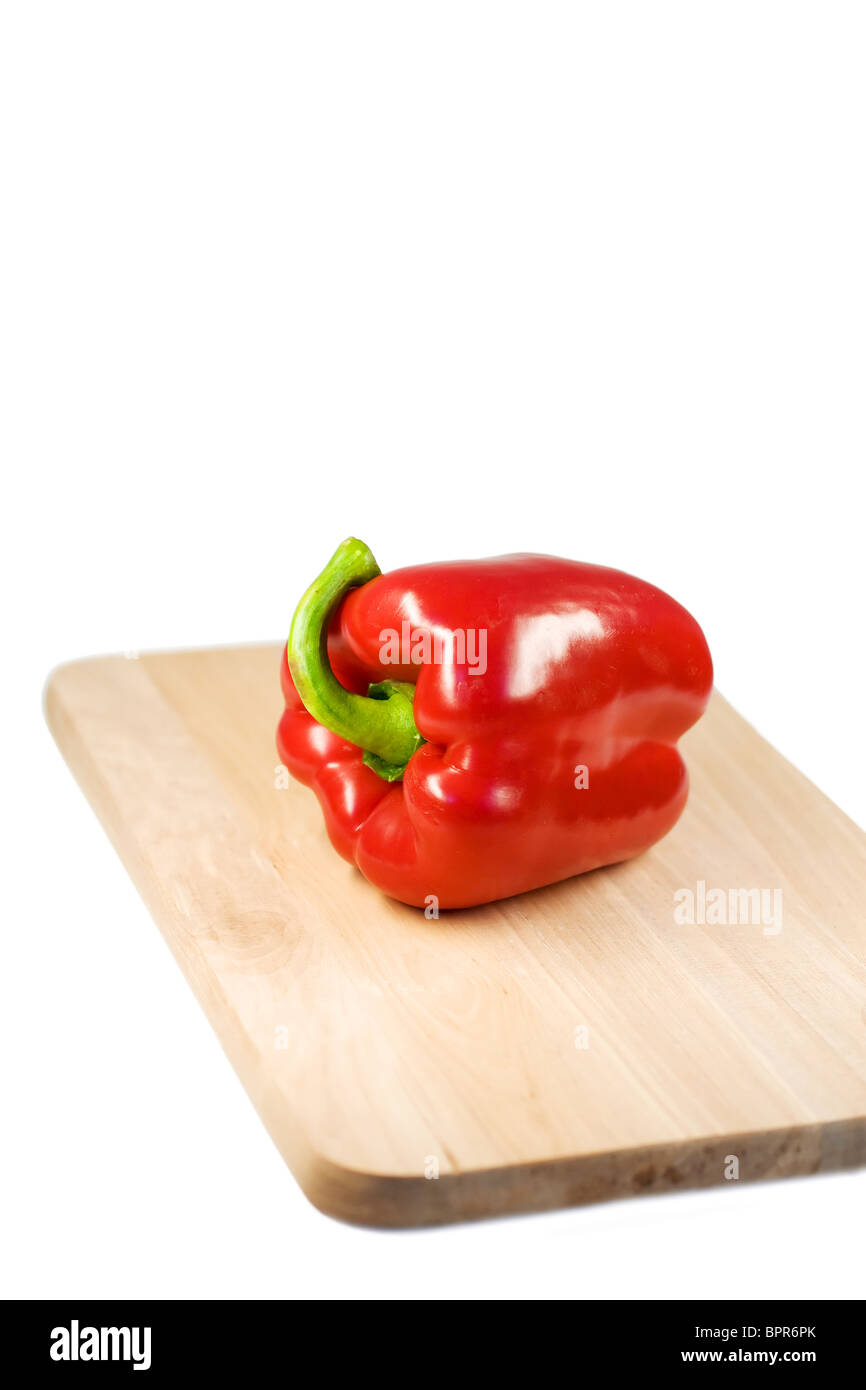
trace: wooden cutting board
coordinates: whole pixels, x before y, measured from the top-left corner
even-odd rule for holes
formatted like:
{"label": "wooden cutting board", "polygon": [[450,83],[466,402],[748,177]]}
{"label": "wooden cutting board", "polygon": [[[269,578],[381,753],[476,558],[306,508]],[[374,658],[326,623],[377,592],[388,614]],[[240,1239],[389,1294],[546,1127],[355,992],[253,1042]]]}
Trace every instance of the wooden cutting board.
{"label": "wooden cutting board", "polygon": [[[639,859],[504,902],[427,920],[421,912],[386,899],[331,851],[313,793],[280,776],[273,736],[281,709],[277,645],[89,659],[57,669],[46,690],[47,717],[54,736],[137,885],[282,1154],[311,1201],[333,1216],[374,1225],[414,1225],[854,1166],[866,1162],[866,836],[718,697],[682,745],[693,778],[689,806],[673,833]],[[729,917],[755,908],[729,891],[765,889],[764,920],[720,924],[719,888]],[[694,923],[675,919],[688,912],[687,888],[694,896]]]}

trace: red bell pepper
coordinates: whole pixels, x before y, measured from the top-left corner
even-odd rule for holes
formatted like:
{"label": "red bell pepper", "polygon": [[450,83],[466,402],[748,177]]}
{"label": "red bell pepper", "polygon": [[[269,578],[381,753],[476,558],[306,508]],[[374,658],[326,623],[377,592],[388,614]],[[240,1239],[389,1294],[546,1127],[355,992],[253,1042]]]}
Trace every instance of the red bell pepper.
{"label": "red bell pepper", "polygon": [[383,575],[363,542],[345,540],[298,605],[281,668],[285,707],[277,737],[278,754],[293,775],[316,792],[333,846],[382,891],[410,905],[458,908],[500,899],[636,856],[672,829],[686,802],[689,777],[675,742],[700,716],[709,701],[713,678],[711,658],[702,630],[686,610],[655,586],[610,568],[529,554],[410,567]]}

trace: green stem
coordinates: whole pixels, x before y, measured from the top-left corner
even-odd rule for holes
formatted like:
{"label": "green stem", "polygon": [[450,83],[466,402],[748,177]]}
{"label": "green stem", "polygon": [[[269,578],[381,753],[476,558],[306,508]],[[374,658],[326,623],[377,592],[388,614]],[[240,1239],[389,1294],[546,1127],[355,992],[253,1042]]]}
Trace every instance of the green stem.
{"label": "green stem", "polygon": [[294,684],[306,709],[319,723],[365,751],[364,761],[387,781],[400,780],[411,756],[424,741],[415,726],[413,711],[414,685],[408,682],[386,681],[372,684],[366,696],[349,692],[338,682],[330,667],[327,651],[327,637],[331,617],[347,590],[364,584],[381,573],[369,548],[356,538],[349,538],[338,547],[328,564],[302,597],[293,617],[287,647],[288,662]]}

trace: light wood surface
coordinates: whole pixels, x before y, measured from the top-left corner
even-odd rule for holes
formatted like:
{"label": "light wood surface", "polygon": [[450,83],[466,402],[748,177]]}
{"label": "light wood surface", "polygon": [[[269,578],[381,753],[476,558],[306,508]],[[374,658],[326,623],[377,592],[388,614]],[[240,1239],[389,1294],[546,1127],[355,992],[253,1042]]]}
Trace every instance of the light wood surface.
{"label": "light wood surface", "polygon": [[[313,794],[279,777],[273,736],[281,708],[276,645],[89,659],[56,670],[45,693],[52,733],[130,872],[275,1141],[305,1192],[323,1210],[349,1220],[380,1225],[416,1225],[728,1182],[736,1158],[741,1181],[851,1167],[866,1159],[866,836],[715,694],[707,717],[682,742],[693,786],[684,818],[662,843],[632,862],[497,904],[427,920],[421,912],[386,899],[330,849]],[[782,890],[782,930],[769,935],[760,924],[690,925],[674,921],[674,894],[703,880],[709,888]]]}

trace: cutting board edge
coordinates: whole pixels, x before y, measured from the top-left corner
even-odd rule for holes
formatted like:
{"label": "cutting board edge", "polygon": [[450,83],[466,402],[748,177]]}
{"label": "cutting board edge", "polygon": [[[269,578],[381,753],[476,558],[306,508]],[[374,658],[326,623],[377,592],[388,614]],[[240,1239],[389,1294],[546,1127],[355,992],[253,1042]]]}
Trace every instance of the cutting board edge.
{"label": "cutting board edge", "polygon": [[[850,1170],[866,1166],[866,1115],[774,1129],[580,1154],[561,1158],[452,1173],[435,1178],[358,1172],[317,1157],[301,1186],[309,1200],[325,1214],[350,1223],[385,1228],[419,1227],[592,1205],[639,1196],[659,1195]],[[739,1160],[739,1177],[724,1177],[732,1156]]]}

